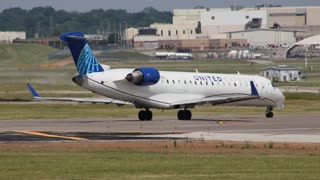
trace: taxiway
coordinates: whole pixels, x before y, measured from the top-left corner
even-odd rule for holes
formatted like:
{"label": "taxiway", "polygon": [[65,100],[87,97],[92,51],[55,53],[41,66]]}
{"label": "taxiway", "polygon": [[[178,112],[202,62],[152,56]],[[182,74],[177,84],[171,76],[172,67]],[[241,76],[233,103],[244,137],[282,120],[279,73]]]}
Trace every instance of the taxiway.
{"label": "taxiway", "polygon": [[242,141],[257,141],[266,142],[270,141],[277,142],[297,142],[320,143],[320,116],[316,114],[293,114],[289,115],[278,115],[271,119],[265,117],[261,115],[240,115],[194,116],[192,121],[180,121],[173,117],[155,117],[153,121],[140,121],[135,118],[114,118],[92,119],[46,119],[4,120],[0,120],[0,142],[49,141],[106,141],[111,140],[115,141],[150,140],[165,140],[180,139]]}

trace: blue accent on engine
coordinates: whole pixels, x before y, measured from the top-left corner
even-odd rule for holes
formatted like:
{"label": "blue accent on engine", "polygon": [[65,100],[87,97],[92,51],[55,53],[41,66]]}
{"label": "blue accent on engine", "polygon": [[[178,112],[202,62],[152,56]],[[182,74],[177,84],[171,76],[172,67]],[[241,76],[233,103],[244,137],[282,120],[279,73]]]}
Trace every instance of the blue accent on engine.
{"label": "blue accent on engine", "polygon": [[258,92],[255,86],[253,81],[250,81],[251,91],[251,95],[254,96],[259,96]]}
{"label": "blue accent on engine", "polygon": [[158,70],[154,68],[150,67],[145,67],[137,69],[135,71],[137,70],[140,71],[143,75],[143,79],[141,83],[138,85],[146,86],[156,84],[160,79],[160,74]]}
{"label": "blue accent on engine", "polygon": [[40,96],[36,91],[31,85],[31,84],[28,83],[26,84],[33,96],[34,97],[40,97]]}
{"label": "blue accent on engine", "polygon": [[91,50],[83,33],[79,32],[68,32],[61,35],[60,38],[61,39],[67,42],[69,47],[76,66],[78,71],[80,75],[92,73],[97,72],[102,72],[104,71],[102,67],[99,63],[98,61],[93,54]]}

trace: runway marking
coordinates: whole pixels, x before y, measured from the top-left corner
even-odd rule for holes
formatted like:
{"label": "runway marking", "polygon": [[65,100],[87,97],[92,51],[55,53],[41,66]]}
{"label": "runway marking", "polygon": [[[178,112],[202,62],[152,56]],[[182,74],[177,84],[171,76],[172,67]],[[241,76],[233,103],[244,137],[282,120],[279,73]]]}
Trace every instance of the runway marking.
{"label": "runway marking", "polygon": [[242,132],[255,132],[270,131],[287,131],[302,130],[320,130],[320,128],[284,128],[282,129],[256,129],[240,130],[228,130],[216,131],[214,132],[223,133],[227,133]]}
{"label": "runway marking", "polygon": [[55,138],[69,139],[72,140],[87,140],[89,139],[78,137],[72,137],[64,136],[49,134],[39,132],[29,131],[12,131],[14,132],[26,134],[28,134],[40,136]]}

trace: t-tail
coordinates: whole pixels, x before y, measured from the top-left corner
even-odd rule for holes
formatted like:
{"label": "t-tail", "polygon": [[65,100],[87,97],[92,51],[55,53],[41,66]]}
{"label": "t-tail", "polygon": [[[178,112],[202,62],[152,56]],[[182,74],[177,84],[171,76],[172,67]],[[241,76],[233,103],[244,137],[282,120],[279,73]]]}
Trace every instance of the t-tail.
{"label": "t-tail", "polygon": [[103,72],[104,70],[103,68],[94,55],[88,44],[87,40],[82,32],[69,32],[62,34],[59,38],[67,42],[70,50],[78,72],[81,75],[93,73],[98,72]]}

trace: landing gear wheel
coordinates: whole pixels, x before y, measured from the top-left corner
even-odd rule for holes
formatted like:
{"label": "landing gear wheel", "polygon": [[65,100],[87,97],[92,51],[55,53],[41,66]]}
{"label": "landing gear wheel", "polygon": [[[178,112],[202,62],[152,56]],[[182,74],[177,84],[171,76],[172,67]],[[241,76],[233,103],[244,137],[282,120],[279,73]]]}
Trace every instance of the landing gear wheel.
{"label": "landing gear wheel", "polygon": [[151,121],[153,116],[153,115],[151,111],[149,110],[141,110],[140,112],[139,110],[138,117],[140,121],[146,121],[144,120]]}
{"label": "landing gear wheel", "polygon": [[267,114],[266,112],[266,117],[269,118],[273,118],[274,115],[273,112],[268,112]]}
{"label": "landing gear wheel", "polygon": [[179,110],[177,114],[178,120],[184,120],[184,111],[183,110]]}
{"label": "landing gear wheel", "polygon": [[147,121],[151,121],[153,116],[152,112],[150,110],[146,110],[145,112],[146,118]]}
{"label": "landing gear wheel", "polygon": [[140,110],[142,111],[139,111],[138,116],[139,120],[142,121],[146,120],[146,114],[144,110]]}
{"label": "landing gear wheel", "polygon": [[177,114],[178,120],[190,120],[192,116],[192,115],[191,111],[187,110],[179,110]]}
{"label": "landing gear wheel", "polygon": [[192,114],[190,110],[185,110],[185,120],[191,120],[192,116]]}
{"label": "landing gear wheel", "polygon": [[267,118],[273,118],[274,115],[272,111],[273,111],[273,108],[271,107],[267,107],[266,112],[265,114]]}

